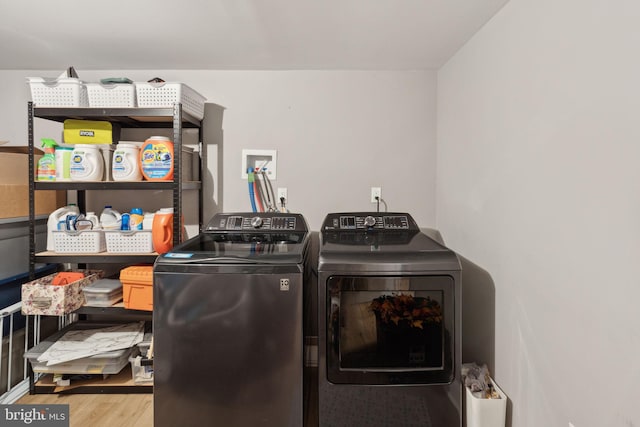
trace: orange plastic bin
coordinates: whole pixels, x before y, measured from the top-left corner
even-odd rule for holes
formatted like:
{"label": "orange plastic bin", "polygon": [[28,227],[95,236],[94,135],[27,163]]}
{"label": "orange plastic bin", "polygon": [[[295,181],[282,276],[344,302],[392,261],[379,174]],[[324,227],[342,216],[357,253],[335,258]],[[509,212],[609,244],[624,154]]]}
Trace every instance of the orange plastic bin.
{"label": "orange plastic bin", "polygon": [[123,285],[123,300],[125,308],[130,309],[153,311],[153,266],[149,265],[137,265],[122,269],[120,273],[120,280]]}

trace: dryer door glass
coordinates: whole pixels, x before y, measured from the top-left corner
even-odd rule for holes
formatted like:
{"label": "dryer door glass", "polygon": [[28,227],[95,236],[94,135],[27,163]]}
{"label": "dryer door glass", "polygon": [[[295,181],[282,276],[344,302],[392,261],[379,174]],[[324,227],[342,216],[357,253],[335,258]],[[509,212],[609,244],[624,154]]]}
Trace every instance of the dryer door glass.
{"label": "dryer door glass", "polygon": [[454,281],[451,276],[395,276],[391,277],[347,276],[333,276],[328,279],[327,296],[328,380],[335,383],[376,384],[403,383],[447,383],[453,379]]}

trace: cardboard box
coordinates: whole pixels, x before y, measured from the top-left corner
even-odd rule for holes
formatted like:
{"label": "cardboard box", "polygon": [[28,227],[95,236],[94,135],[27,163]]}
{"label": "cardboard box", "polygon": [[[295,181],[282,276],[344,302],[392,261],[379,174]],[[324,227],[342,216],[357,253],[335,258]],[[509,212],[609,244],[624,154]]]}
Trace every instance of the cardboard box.
{"label": "cardboard box", "polygon": [[53,285],[52,283],[58,273],[51,274],[22,285],[22,313],[26,315],[47,315],[58,316],[70,313],[81,307],[85,302],[83,288],[101,278],[104,273],[102,270],[77,270],[85,273],[85,278],[63,285]]}
{"label": "cardboard box", "polygon": [[[25,217],[29,215],[29,186],[28,147],[10,147],[0,147],[0,194],[0,198],[3,202],[0,206],[0,218],[6,218]],[[45,190],[47,191],[36,191],[34,196],[35,200],[35,215],[47,215],[56,209],[66,204],[66,191]],[[34,157],[34,170],[42,154],[41,150],[36,150],[37,154]]]}

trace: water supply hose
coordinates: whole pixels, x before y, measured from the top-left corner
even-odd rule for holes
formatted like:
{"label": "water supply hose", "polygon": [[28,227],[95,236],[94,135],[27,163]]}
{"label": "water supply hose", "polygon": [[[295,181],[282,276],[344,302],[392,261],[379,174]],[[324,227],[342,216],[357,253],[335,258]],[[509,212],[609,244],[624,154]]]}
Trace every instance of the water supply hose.
{"label": "water supply hose", "polygon": [[256,201],[258,212],[263,212],[265,211],[263,205],[262,199],[262,195],[260,189],[258,179],[259,178],[255,177],[256,179],[254,182],[254,194]]}
{"label": "water supply hose", "polygon": [[249,196],[252,209],[253,213],[257,212],[257,211],[254,192],[254,187],[255,177],[253,172],[251,168],[250,167],[247,171],[248,179],[248,184]]}

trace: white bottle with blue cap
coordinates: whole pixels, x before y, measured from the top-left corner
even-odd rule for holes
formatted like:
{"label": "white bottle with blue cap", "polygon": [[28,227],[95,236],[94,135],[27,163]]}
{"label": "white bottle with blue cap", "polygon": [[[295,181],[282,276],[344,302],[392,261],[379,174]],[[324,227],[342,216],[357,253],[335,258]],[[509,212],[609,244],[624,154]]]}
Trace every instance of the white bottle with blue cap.
{"label": "white bottle with blue cap", "polygon": [[106,205],[102,212],[100,216],[100,221],[101,227],[105,230],[121,230],[121,219],[122,215],[117,210],[113,209],[111,205]]}
{"label": "white bottle with blue cap", "polygon": [[53,231],[66,230],[66,226],[62,227],[59,227],[59,224],[66,224],[66,219],[68,215],[79,215],[79,211],[78,207],[74,204],[69,204],[69,205],[59,208],[50,214],[48,218],[47,225],[47,245],[46,247],[47,251],[54,251],[55,249]]}

